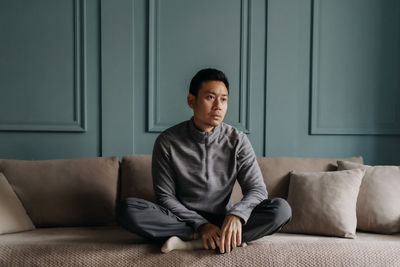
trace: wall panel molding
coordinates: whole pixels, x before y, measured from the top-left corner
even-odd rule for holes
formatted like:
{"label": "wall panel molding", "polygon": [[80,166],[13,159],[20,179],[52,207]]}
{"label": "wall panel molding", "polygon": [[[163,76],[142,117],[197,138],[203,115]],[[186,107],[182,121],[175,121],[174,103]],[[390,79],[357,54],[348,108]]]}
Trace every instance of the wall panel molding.
{"label": "wall panel molding", "polygon": [[[148,15],[148,64],[148,103],[147,132],[160,132],[174,125],[160,120],[160,101],[162,101],[159,96],[159,75],[160,71],[159,64],[159,4],[160,0],[149,0]],[[240,71],[239,102],[239,115],[238,122],[232,125],[246,133],[250,133],[250,93],[251,83],[250,79],[251,53],[251,30],[252,26],[251,19],[251,0],[240,0],[240,7],[240,63],[239,67]]]}
{"label": "wall panel molding", "polygon": [[[393,13],[394,20],[393,24],[388,24],[389,20],[378,17],[378,10],[370,13],[362,12],[370,20],[365,20],[355,14],[353,19],[358,31],[353,31],[353,35],[362,36],[352,40],[341,40],[347,42],[349,47],[355,50],[343,50],[344,53],[325,53],[321,52],[322,33],[327,38],[328,34],[325,28],[321,30],[323,24],[322,5],[328,3],[318,0],[314,0],[312,4],[311,21],[311,56],[310,60],[311,68],[311,84],[310,135],[316,135],[320,134],[335,135],[400,135],[400,106],[397,101],[385,101],[377,97],[375,101],[370,105],[371,109],[359,116],[363,121],[362,123],[354,119],[350,122],[344,122],[346,112],[340,109],[349,107],[357,96],[364,97],[364,94],[372,93],[368,91],[364,92],[365,82],[361,79],[348,79],[340,84],[349,90],[339,90],[334,93],[351,95],[349,102],[344,104],[337,102],[335,108],[328,108],[323,105],[330,98],[335,101],[332,91],[336,91],[329,82],[331,80],[329,75],[333,76],[337,75],[336,79],[343,79],[341,75],[345,71],[341,70],[337,73],[321,73],[321,65],[328,66],[327,62],[331,65],[337,64],[331,54],[337,55],[343,68],[350,68],[346,64],[352,66],[356,64],[357,74],[362,73],[365,80],[369,79],[368,73],[372,73],[371,83],[376,83],[373,93],[378,94],[384,93],[392,95],[384,99],[397,98],[400,87],[400,79],[384,74],[378,77],[376,73],[380,71],[379,66],[375,66],[375,72],[371,72],[371,68],[365,65],[373,66],[374,58],[364,60],[358,55],[365,55],[370,43],[376,42],[377,46],[371,56],[380,56],[378,63],[385,62],[384,67],[395,72],[400,72],[400,27],[396,20],[400,14],[400,2],[392,2],[395,6]],[[377,18],[382,31],[382,25],[395,28],[392,32],[386,30],[382,38],[386,38],[390,32],[395,34],[395,36],[390,35],[391,41],[397,44],[397,49],[389,46],[393,51],[392,59],[388,59],[387,55],[382,52],[382,41],[378,42],[374,30],[364,26]],[[340,26],[348,23],[349,17],[342,14],[352,10],[352,6],[344,5],[339,9],[330,11],[337,14],[337,21],[329,25],[334,31],[332,33],[342,33]],[[342,117],[343,121],[332,122],[332,113]],[[374,0],[367,2],[370,6],[382,4]],[[347,60],[345,52],[348,52],[351,59]],[[353,55],[359,56],[357,61],[352,59]],[[330,86],[329,90],[323,90],[325,86]],[[325,81],[320,78],[324,74],[325,79],[329,79]],[[357,50],[362,50],[359,54],[353,52]],[[337,99],[345,99],[343,95]],[[342,36],[336,36],[339,41]],[[367,48],[360,42],[364,42]],[[353,108],[352,112],[358,112]],[[386,114],[381,116],[379,112]],[[364,103],[355,103],[359,105]]]}
{"label": "wall panel molding", "polygon": [[134,70],[134,51],[135,47],[134,26],[135,1],[121,1],[116,4],[115,1],[101,0],[100,22],[101,26],[101,130],[101,156],[122,156],[134,153],[134,130],[135,126],[134,111],[134,83],[135,77]]}
{"label": "wall panel molding", "polygon": [[74,97],[73,104],[73,121],[69,122],[51,122],[47,121],[27,122],[20,122],[16,123],[10,122],[0,122],[0,131],[20,131],[39,132],[43,131],[50,132],[85,132],[86,130],[87,111],[86,106],[86,56],[85,52],[86,42],[86,5],[85,0],[73,0],[73,41],[74,59],[73,57],[74,66],[73,93]]}

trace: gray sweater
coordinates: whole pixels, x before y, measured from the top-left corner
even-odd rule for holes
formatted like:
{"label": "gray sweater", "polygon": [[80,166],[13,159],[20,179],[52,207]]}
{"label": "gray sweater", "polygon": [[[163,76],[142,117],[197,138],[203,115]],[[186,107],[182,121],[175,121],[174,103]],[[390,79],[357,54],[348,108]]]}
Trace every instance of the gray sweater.
{"label": "gray sweater", "polygon": [[[196,232],[200,225],[209,222],[197,212],[205,212],[215,214],[231,214],[239,216],[245,225],[254,207],[267,197],[267,190],[254,152],[246,134],[227,124],[223,123],[217,126],[210,132],[203,132],[194,127],[193,118],[176,125],[162,132],[155,142],[152,157],[152,170],[153,184],[158,204],[170,210],[182,220],[191,224]],[[232,203],[231,194],[236,178],[242,189],[243,197],[241,201],[234,205]]]}

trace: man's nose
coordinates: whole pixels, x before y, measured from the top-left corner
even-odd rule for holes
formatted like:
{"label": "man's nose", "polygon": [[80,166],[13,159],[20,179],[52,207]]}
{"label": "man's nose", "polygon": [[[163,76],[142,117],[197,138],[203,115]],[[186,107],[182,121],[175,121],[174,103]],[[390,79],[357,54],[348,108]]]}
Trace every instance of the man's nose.
{"label": "man's nose", "polygon": [[222,109],[222,101],[217,99],[214,101],[214,109]]}

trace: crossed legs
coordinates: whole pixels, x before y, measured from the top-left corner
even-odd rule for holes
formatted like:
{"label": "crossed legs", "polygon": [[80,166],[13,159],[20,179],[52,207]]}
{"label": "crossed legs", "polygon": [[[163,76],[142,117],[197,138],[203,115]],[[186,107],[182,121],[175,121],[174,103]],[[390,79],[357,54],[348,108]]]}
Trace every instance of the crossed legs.
{"label": "crossed legs", "polygon": [[[192,227],[165,208],[149,201],[137,198],[127,198],[119,203],[117,210],[117,219],[121,226],[129,231],[140,235],[154,242],[164,242],[168,240],[163,247],[163,252],[167,252],[173,249],[201,249],[203,246],[201,240],[194,240],[198,238]],[[273,198],[264,200],[254,208],[247,222],[242,228],[242,242],[247,242],[278,232],[284,225],[290,221],[291,215],[291,209],[288,203],[282,198]],[[217,218],[205,218],[211,221],[215,222]],[[219,228],[223,222],[219,218],[219,224]],[[224,216],[217,216],[222,219]],[[193,240],[190,242],[183,242]]]}

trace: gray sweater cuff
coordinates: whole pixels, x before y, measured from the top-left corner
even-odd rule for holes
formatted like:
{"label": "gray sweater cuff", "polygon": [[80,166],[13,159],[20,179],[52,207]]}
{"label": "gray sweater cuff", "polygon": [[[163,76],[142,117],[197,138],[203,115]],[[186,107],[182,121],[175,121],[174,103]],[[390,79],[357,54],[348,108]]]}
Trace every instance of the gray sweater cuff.
{"label": "gray sweater cuff", "polygon": [[231,211],[233,212],[228,212],[227,215],[233,215],[238,216],[241,220],[242,225],[245,225],[246,224],[248,219],[250,215],[248,216],[242,213],[235,211]]}

